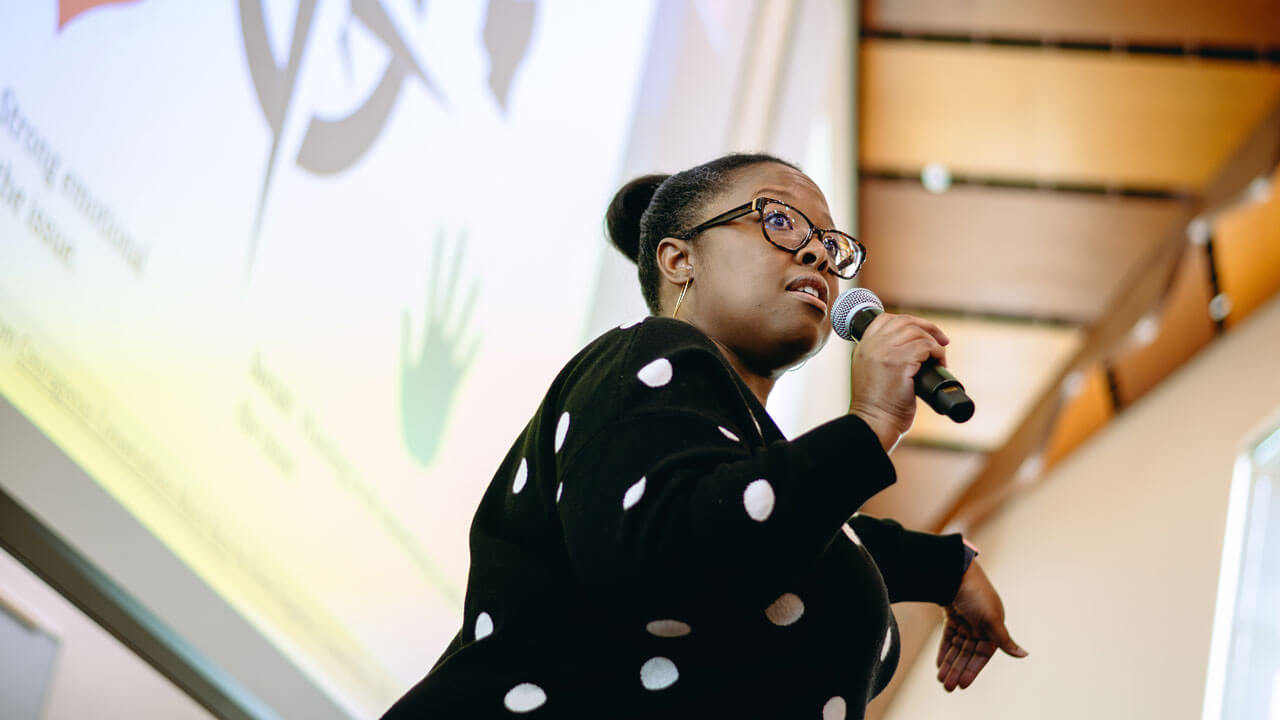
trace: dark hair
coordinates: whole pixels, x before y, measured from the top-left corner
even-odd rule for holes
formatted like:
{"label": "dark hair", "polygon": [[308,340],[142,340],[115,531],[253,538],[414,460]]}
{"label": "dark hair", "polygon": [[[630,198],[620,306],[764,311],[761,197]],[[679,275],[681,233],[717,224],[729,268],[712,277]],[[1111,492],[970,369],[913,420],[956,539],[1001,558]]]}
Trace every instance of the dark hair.
{"label": "dark hair", "polygon": [[653,174],[641,176],[625,184],[615,195],[606,213],[607,236],[616,248],[637,265],[642,294],[651,312],[658,315],[660,278],[656,257],[657,245],[662,238],[678,236],[706,218],[700,217],[708,201],[725,190],[739,170],[753,165],[775,163],[800,171],[794,164],[770,155],[761,153],[748,154],[732,153],[672,175]]}

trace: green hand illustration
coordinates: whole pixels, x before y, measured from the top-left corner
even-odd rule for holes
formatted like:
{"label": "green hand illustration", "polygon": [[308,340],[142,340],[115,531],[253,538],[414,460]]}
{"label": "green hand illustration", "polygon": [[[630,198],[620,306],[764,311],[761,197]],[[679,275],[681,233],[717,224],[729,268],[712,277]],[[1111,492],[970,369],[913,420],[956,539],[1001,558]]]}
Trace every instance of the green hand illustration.
{"label": "green hand illustration", "polygon": [[[464,300],[458,294],[461,267],[467,242],[467,233],[463,229],[453,241],[448,241],[442,228],[438,233],[428,281],[421,345],[415,361],[410,352],[411,321],[408,309],[403,312],[401,355],[401,394],[402,428],[407,449],[419,462],[430,466],[438,452],[451,406],[464,372],[472,361],[480,339],[468,331],[468,325],[480,288],[480,282],[471,280]],[[443,267],[446,244],[452,255],[452,266],[447,273]]]}

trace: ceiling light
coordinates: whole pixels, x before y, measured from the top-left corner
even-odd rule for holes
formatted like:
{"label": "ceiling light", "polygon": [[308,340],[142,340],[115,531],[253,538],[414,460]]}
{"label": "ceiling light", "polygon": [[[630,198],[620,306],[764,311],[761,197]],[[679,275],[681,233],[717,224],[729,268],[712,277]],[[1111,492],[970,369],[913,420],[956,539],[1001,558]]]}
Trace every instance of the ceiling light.
{"label": "ceiling light", "polygon": [[1038,453],[1027,458],[1020,466],[1016,474],[1016,483],[1026,485],[1035,482],[1041,475],[1045,468],[1044,456]]}
{"label": "ceiling light", "polygon": [[1085,380],[1083,373],[1077,370],[1070,373],[1065,377],[1062,383],[1061,393],[1063,402],[1068,402],[1078,396],[1083,389]]}
{"label": "ceiling light", "polygon": [[1158,318],[1153,314],[1145,315],[1135,324],[1130,333],[1130,341],[1137,347],[1145,347],[1150,345],[1155,341],[1159,334],[1160,327]]}
{"label": "ceiling light", "polygon": [[921,181],[926,190],[932,193],[942,193],[949,189],[952,181],[951,173],[947,167],[941,163],[934,162],[924,166],[921,172]]}
{"label": "ceiling light", "polygon": [[1199,246],[1204,246],[1208,244],[1211,232],[1211,228],[1209,223],[1206,219],[1198,217],[1189,222],[1186,230],[1189,241],[1194,245]]}
{"label": "ceiling light", "polygon": [[1273,189],[1270,178],[1263,176],[1255,178],[1247,187],[1246,196],[1249,202],[1259,204],[1266,202],[1271,195]]}
{"label": "ceiling light", "polygon": [[1223,322],[1232,310],[1232,303],[1230,297],[1225,293],[1219,293],[1210,300],[1208,307],[1208,311],[1211,318],[1214,322]]}

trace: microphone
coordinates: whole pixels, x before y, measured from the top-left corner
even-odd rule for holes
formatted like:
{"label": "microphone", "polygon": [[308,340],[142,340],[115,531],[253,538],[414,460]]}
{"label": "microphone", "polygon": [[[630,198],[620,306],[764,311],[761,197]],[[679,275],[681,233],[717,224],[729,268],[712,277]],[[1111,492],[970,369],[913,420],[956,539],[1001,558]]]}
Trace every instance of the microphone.
{"label": "microphone", "polygon": [[[915,394],[929,405],[935,412],[947,416],[957,423],[966,422],[974,413],[974,403],[965,393],[962,384],[932,356],[924,361],[914,378]],[[835,302],[831,315],[833,329],[838,336],[846,340],[859,341],[867,327],[883,310],[883,305],[875,294],[863,288],[852,288],[841,294]]]}

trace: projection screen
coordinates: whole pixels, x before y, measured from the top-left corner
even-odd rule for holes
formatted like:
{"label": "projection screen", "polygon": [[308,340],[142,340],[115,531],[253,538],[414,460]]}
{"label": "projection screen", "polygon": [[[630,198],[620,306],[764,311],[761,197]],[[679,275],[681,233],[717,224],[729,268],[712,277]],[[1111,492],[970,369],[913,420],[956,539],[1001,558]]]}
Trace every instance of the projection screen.
{"label": "projection screen", "polygon": [[494,467],[561,363],[580,345],[601,252],[600,216],[617,181],[652,11],[651,3],[449,3],[309,2],[173,3],[11,3],[0,17],[0,393],[257,628],[364,715],[384,706],[429,667],[421,647],[438,653],[455,631],[466,573],[469,514],[487,480],[474,467]]}

